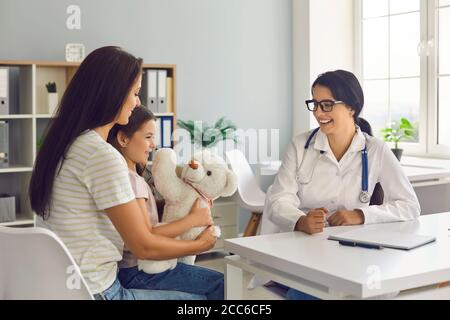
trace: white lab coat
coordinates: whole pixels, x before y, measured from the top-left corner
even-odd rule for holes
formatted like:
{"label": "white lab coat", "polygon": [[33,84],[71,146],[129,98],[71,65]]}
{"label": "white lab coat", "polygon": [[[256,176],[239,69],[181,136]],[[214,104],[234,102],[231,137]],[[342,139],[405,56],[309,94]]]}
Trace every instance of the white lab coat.
{"label": "white lab coat", "polygon": [[[304,146],[311,132],[301,134],[294,138],[287,150],[273,185],[267,195],[264,211],[265,218],[274,224],[262,232],[266,233],[279,231],[284,232],[293,231],[298,220],[301,216],[307,214],[311,209],[324,207],[328,209],[327,218],[338,210],[349,210],[360,209],[364,214],[366,224],[381,223],[416,219],[420,214],[420,206],[416,195],[400,164],[388,146],[383,141],[365,134],[358,127],[356,133],[348,150],[338,163],[330,148],[326,135],[320,129],[306,151]],[[380,183],[384,191],[384,204],[369,206],[369,203],[362,203],[359,199],[362,188],[361,184],[362,176],[362,163],[361,152],[366,144],[368,153],[369,191],[371,196],[376,183]],[[320,155],[321,150],[326,152]],[[303,158],[303,163],[300,167]]]}
{"label": "white lab coat", "polygon": [[[388,146],[382,141],[363,133],[358,126],[357,131],[348,150],[338,163],[330,148],[326,135],[320,129],[311,141],[308,150],[304,148],[307,139],[312,132],[306,132],[295,137],[289,146],[285,155],[278,173],[272,186],[268,190],[262,219],[261,234],[293,231],[299,218],[308,213],[311,209],[324,207],[328,209],[327,218],[339,209],[353,210],[360,209],[364,214],[365,219],[364,223],[368,224],[410,220],[418,218],[420,214],[420,206],[416,195],[409,181],[395,156]],[[362,190],[362,162],[361,151],[367,146],[368,155],[369,191],[371,196],[377,182],[381,183],[384,193],[384,203],[380,205],[371,205],[360,202],[359,197]],[[254,277],[249,285],[250,289],[269,281],[260,277]],[[321,157],[320,151],[326,151]],[[300,167],[303,158],[303,163]]]}

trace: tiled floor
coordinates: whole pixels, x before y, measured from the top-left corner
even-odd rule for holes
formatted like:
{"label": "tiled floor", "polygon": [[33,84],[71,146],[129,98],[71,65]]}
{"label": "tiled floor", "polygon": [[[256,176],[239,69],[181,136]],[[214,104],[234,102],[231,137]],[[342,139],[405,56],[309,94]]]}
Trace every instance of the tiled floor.
{"label": "tiled floor", "polygon": [[[216,252],[214,253],[204,254],[197,257],[195,264],[201,266],[209,268],[217,271],[224,272],[225,270],[225,264],[223,258],[226,254],[225,252]],[[243,295],[243,299],[248,300],[279,300],[282,298],[280,296],[274,293],[263,287],[259,287],[251,290],[245,289]],[[253,275],[244,271],[244,288],[246,288]]]}

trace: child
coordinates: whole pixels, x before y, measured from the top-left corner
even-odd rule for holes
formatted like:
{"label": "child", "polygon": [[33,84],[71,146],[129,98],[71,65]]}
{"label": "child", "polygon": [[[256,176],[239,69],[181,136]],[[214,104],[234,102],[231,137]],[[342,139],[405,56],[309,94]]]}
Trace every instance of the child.
{"label": "child", "polygon": [[[158,215],[155,200],[150,188],[142,176],[145,169],[149,154],[155,147],[155,136],[156,122],[153,113],[146,108],[141,106],[134,109],[127,125],[115,125],[109,133],[108,140],[124,157],[128,165],[130,181],[138,203],[145,218],[149,232],[167,237],[175,238],[195,226],[205,226],[214,224],[206,208],[200,208],[198,201],[188,215],[181,219],[164,225],[158,225]],[[197,295],[205,296],[209,299],[223,299],[223,275],[218,272],[196,266],[180,263],[173,269],[160,274],[147,274],[137,269],[137,259],[125,246],[123,254],[123,259],[119,264],[119,279],[125,288],[144,289],[156,289],[182,291]]]}

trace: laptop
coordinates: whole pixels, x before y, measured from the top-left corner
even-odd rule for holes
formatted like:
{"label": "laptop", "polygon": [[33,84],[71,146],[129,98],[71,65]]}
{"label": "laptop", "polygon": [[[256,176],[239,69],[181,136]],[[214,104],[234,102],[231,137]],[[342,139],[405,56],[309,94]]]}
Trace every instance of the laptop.
{"label": "laptop", "polygon": [[404,250],[410,250],[435,241],[437,239],[432,236],[419,235],[407,233],[390,231],[368,230],[363,228],[350,231],[336,235],[330,235],[327,239],[347,243],[345,244],[351,243],[355,246],[376,246],[380,247]]}

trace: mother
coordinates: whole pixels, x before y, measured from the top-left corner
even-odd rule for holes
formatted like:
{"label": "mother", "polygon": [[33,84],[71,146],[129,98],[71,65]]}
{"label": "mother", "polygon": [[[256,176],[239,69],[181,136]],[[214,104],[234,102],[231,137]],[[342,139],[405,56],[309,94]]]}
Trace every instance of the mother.
{"label": "mother", "polygon": [[[117,279],[117,262],[121,260],[125,243],[135,256],[141,259],[166,259],[203,252],[214,246],[216,240],[209,227],[194,241],[183,241],[152,234],[144,220],[130,184],[126,162],[117,150],[106,142],[109,131],[116,124],[127,124],[132,111],[140,102],[138,96],[141,84],[142,60],[137,58],[117,47],[103,47],[94,51],[85,58],[67,88],[55,118],[50,126],[36,160],[29,190],[32,209],[42,218],[41,223],[56,233],[65,244],[77,263],[92,292],[98,297],[109,299],[199,299],[206,298],[223,299],[223,275],[214,271],[192,266],[192,270],[183,272],[184,286],[173,288],[174,281],[161,281],[156,290],[124,288]],[[195,207],[190,212],[206,209]]]}

